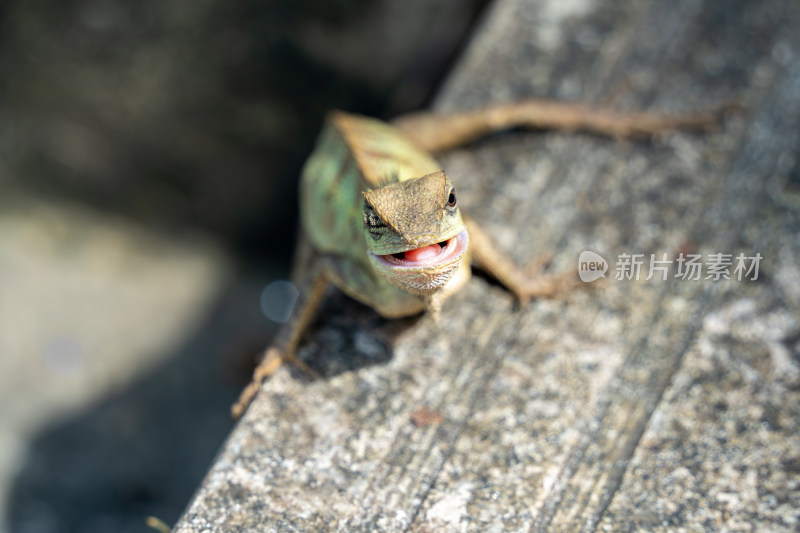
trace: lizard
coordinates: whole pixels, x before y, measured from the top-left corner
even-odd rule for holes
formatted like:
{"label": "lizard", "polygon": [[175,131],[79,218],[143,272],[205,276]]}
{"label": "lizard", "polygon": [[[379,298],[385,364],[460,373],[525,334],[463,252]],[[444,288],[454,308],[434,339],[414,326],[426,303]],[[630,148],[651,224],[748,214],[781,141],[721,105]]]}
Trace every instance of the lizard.
{"label": "lizard", "polygon": [[455,185],[438,164],[433,155],[476,140],[488,134],[517,127],[541,129],[581,130],[613,137],[644,137],[663,131],[678,129],[707,129],[716,124],[719,112],[668,114],[649,112],[623,112],[577,103],[530,99],[466,111],[446,113],[416,112],[387,122],[339,111],[329,115],[313,151],[300,173],[300,229],[291,279],[301,292],[288,322],[278,332],[231,411],[234,418],[240,418],[266,378],[288,361],[312,376],[316,373],[295,355],[299,342],[331,284],[390,319],[428,312],[438,320],[443,301],[463,287],[470,278],[472,265],[500,281],[523,304],[532,298],[551,297],[577,286],[575,272],[547,276],[518,266],[496,248],[491,237],[460,209]]}

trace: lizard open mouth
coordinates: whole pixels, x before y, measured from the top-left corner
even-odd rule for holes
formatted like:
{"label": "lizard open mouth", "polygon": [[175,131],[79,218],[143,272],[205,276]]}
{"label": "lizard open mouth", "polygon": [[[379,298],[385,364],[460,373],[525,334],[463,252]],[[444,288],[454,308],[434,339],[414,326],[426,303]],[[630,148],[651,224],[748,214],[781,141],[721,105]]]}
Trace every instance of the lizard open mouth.
{"label": "lizard open mouth", "polygon": [[464,230],[456,236],[446,240],[399,253],[383,255],[370,254],[370,257],[378,272],[393,284],[406,290],[420,294],[429,294],[443,287],[451,278],[461,264],[466,255],[468,244],[468,232]]}
{"label": "lizard open mouth", "polygon": [[468,239],[466,231],[463,231],[456,236],[444,241],[397,253],[384,255],[377,255],[376,258],[387,266],[398,268],[409,268],[434,267],[446,264],[458,258],[466,251]]}

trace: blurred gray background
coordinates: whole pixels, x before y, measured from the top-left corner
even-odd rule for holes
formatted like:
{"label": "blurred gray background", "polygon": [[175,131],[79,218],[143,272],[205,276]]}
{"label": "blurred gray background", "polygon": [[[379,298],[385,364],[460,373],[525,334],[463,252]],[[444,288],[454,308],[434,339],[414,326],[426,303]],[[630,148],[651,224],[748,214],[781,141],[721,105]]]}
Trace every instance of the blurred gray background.
{"label": "blurred gray background", "polygon": [[295,233],[297,175],[328,110],[338,108],[385,118],[426,105],[485,9],[487,0],[314,0],[259,2],[148,0],[10,0],[0,4],[0,428],[0,532],[148,532],[144,519],[151,514],[170,524],[177,519],[233,424],[227,412],[259,353],[278,326],[263,316],[258,302],[265,285],[287,276]]}

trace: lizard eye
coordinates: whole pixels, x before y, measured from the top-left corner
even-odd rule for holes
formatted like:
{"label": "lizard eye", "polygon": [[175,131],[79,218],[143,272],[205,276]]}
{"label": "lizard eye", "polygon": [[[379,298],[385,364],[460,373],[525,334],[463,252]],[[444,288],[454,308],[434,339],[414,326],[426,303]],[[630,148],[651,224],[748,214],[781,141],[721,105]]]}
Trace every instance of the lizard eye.
{"label": "lizard eye", "polygon": [[447,200],[447,204],[451,207],[454,207],[456,204],[456,199],[455,188],[451,189]]}
{"label": "lizard eye", "polygon": [[369,233],[373,240],[377,240],[381,236],[382,230],[385,226],[385,224],[370,206],[365,202],[363,214],[363,221]]}

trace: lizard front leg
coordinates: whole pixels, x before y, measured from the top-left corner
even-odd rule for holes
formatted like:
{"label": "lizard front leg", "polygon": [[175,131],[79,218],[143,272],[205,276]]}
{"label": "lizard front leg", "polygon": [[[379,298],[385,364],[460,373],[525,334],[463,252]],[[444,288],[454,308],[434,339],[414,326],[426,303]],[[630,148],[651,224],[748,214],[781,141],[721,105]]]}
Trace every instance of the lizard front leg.
{"label": "lizard front leg", "polygon": [[568,292],[578,286],[578,280],[575,272],[569,272],[553,275],[545,275],[538,272],[542,265],[542,261],[537,261],[529,268],[523,269],[516,265],[510,258],[495,247],[491,238],[473,221],[467,217],[463,217],[470,239],[471,262],[478,268],[488,273],[513,293],[521,304],[526,305],[531,298],[551,298]]}
{"label": "lizard front leg", "polygon": [[399,129],[418,147],[432,153],[441,152],[471,142],[491,133],[517,127],[574,131],[581,130],[616,137],[645,137],[658,132],[680,129],[710,129],[716,125],[722,112],[736,106],[723,106],[713,112],[674,114],[650,112],[627,112],[580,103],[569,103],[550,100],[528,99],[510,103],[492,105],[478,110],[444,113],[420,112],[401,116],[392,121],[392,125]]}
{"label": "lizard front leg", "polygon": [[262,382],[277,370],[284,363],[290,363],[296,366],[312,377],[316,376],[315,372],[296,356],[296,351],[302,335],[310,323],[321,303],[330,282],[329,277],[322,263],[318,261],[313,261],[310,268],[309,282],[306,288],[301,290],[300,296],[294,307],[290,320],[279,331],[273,343],[266,351],[261,361],[255,369],[251,381],[241,393],[239,399],[231,408],[231,412],[234,419],[240,418],[259,390]]}

